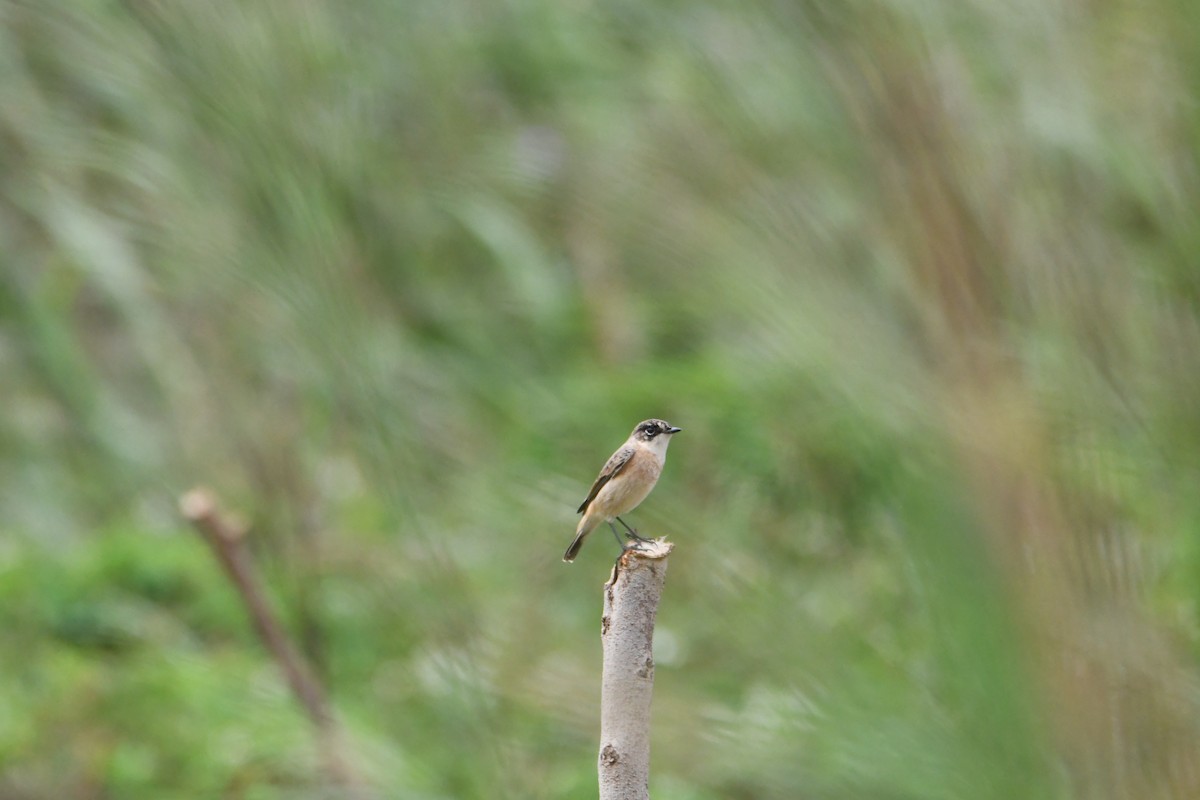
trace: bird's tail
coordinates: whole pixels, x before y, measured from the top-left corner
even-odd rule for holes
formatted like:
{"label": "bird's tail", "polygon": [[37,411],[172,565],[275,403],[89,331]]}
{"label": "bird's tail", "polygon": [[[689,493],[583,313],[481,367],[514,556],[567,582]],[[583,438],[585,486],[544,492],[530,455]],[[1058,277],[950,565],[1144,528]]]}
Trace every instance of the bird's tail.
{"label": "bird's tail", "polygon": [[575,538],[565,552],[563,558],[564,562],[573,562],[582,546],[586,536],[596,527],[597,522],[589,520],[589,516],[586,514],[579,524]]}

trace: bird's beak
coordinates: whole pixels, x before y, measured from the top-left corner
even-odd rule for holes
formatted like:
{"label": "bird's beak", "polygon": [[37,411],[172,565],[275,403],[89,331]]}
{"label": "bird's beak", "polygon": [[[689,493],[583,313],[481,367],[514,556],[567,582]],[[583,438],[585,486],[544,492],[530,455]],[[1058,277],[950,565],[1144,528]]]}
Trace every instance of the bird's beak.
{"label": "bird's beak", "polygon": [[682,428],[676,427],[670,427],[667,432],[670,434],[674,434],[679,432],[683,429]]}

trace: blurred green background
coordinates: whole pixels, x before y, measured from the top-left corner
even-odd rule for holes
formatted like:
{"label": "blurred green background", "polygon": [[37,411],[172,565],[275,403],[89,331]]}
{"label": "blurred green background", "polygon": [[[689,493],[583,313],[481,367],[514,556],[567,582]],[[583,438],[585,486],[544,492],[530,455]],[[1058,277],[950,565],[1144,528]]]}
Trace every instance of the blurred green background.
{"label": "blurred green background", "polygon": [[601,531],[572,566],[559,561],[594,473],[639,419],[657,415],[683,427],[657,490],[630,522],[677,542],[658,619],[651,791],[654,798],[1187,798],[1200,796],[1200,163],[1200,7],[1190,0],[639,2],[5,0],[0,18],[0,798],[336,798],[312,732],[206,545],[177,515],[180,493],[205,483],[250,524],[249,544],[282,617],[330,691],[356,768],[378,798],[594,798],[598,735],[600,594],[616,545]]}

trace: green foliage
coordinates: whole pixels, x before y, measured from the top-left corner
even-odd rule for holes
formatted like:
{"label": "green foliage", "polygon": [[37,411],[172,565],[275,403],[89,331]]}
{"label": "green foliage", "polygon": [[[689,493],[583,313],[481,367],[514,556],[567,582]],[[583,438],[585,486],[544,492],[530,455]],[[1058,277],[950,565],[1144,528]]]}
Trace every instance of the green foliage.
{"label": "green foliage", "polygon": [[593,795],[598,693],[597,594],[616,549],[600,535],[570,568],[558,562],[590,478],[638,419],[659,415],[683,427],[658,490],[633,517],[640,530],[677,541],[657,634],[653,793],[657,799],[1186,797],[1198,795],[1195,655],[1200,647],[1200,417],[1200,275],[1195,268],[1200,17],[1184,0],[1092,4],[901,2],[606,3],[160,2],[0,3],[0,641],[0,795],[7,797],[330,797],[317,744],[209,551],[176,517],[178,494],[204,482],[250,521],[249,541],[276,606],[329,687],[361,767],[382,798],[584,797]]}

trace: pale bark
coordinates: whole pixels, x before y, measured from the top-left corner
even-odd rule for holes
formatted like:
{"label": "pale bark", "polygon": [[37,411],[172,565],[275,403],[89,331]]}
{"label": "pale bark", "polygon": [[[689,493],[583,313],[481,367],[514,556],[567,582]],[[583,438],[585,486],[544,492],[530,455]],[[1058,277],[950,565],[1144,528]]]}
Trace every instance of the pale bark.
{"label": "pale bark", "polygon": [[652,643],[656,615],[672,545],[659,540],[625,552],[619,560],[612,578],[604,588],[602,627],[603,664],[600,752],[598,762],[600,800],[649,800],[650,711],[654,674]]}

